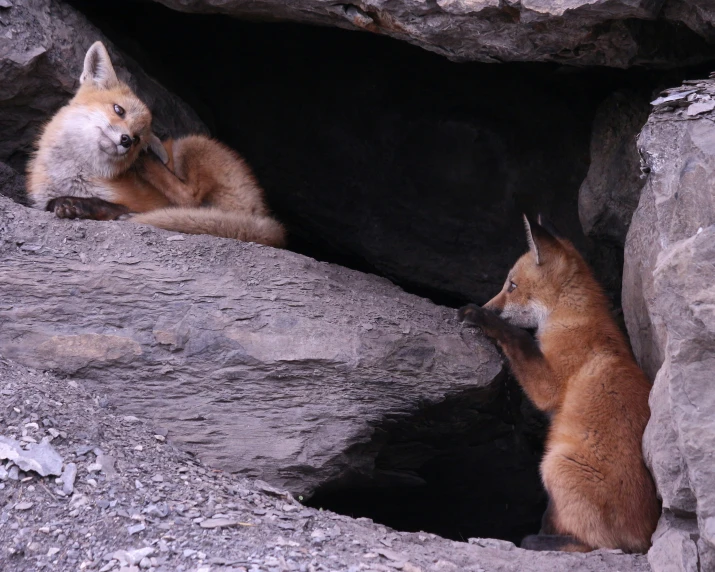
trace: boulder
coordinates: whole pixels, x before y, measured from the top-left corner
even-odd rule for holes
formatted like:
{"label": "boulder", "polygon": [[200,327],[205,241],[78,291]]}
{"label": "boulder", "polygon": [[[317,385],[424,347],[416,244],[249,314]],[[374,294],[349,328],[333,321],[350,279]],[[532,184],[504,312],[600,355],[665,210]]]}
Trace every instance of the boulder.
{"label": "boulder", "polygon": [[649,111],[648,100],[640,94],[632,90],[620,90],[610,95],[600,106],[595,116],[591,138],[591,160],[589,170],[579,190],[579,218],[585,234],[594,238],[616,243],[622,248],[633,213],[637,206],[644,181],[639,170],[640,159],[635,144],[636,137],[648,118]]}
{"label": "boulder", "polygon": [[161,136],[204,131],[203,124],[189,107],[176,96],[170,93],[140,69],[134,61],[118,52],[107,38],[80,13],[61,0],[25,0],[0,4],[0,104],[0,160],[8,163],[17,170],[21,170],[43,123],[60,107],[67,102],[77,88],[86,50],[95,40],[102,40],[108,48],[118,75],[132,87],[147,104],[155,115],[155,131]]}
{"label": "boulder", "polygon": [[663,506],[681,519],[697,520],[698,535],[690,535],[693,541],[685,546],[678,539],[685,524],[673,524],[667,518],[660,524],[663,541],[656,542],[650,557],[654,570],[690,570],[690,555],[696,545],[701,569],[709,569],[704,563],[715,562],[715,440],[715,398],[711,389],[715,360],[715,241],[715,116],[715,81],[688,82],[683,87],[669,90],[654,102],[655,108],[639,138],[638,145],[647,179],[626,240],[623,297],[624,313],[636,356],[649,374],[656,374],[650,401],[652,415],[644,437],[644,452],[663,500]]}
{"label": "boulder", "polygon": [[399,420],[428,404],[480,390],[486,401],[501,378],[502,363],[495,349],[483,337],[458,325],[454,311],[406,293],[386,280],[272,248],[211,237],[172,234],[126,222],[68,221],[0,199],[0,353],[25,365],[85,380],[124,414],[149,419],[176,442],[199,454],[211,466],[258,477],[303,495],[349,471],[372,472],[375,451],[366,450],[375,426],[386,419]]}
{"label": "boulder", "polygon": [[532,61],[564,63],[575,65],[602,65],[626,68],[635,65],[672,65],[686,61],[697,62],[713,55],[715,7],[707,0],[571,0],[567,2],[556,0],[524,0],[517,2],[498,0],[398,0],[394,1],[368,0],[352,3],[337,3],[327,0],[300,0],[289,2],[274,0],[154,0],[177,10],[201,13],[220,13],[245,18],[296,21],[378,33],[409,42],[457,61],[477,61],[493,63],[516,61]]}

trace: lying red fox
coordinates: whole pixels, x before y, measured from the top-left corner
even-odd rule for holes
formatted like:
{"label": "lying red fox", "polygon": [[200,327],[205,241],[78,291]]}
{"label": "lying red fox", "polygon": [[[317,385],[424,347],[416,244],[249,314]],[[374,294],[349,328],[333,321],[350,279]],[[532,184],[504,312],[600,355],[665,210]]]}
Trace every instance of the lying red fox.
{"label": "lying red fox", "polygon": [[[148,109],[127,85],[118,80],[107,51],[101,42],[95,42],[87,52],[77,95],[51,119],[40,136],[37,150],[28,167],[27,188],[34,206],[53,211],[59,217],[110,220],[131,217],[131,221],[185,233],[208,234],[281,247],[285,242],[285,230],[268,212],[261,189],[247,164],[234,152],[217,141],[198,135],[160,142],[151,131],[151,115]],[[161,160],[140,154],[150,148]]]}
{"label": "lying red fox", "polygon": [[[587,551],[598,548],[620,549],[630,552],[646,552],[659,517],[659,506],[653,481],[644,463],[641,442],[649,416],[648,400],[650,384],[635,362],[625,338],[611,316],[607,301],[586,263],[570,242],[557,237],[538,224],[532,224],[525,218],[530,251],[519,259],[509,273],[502,291],[481,308],[472,304],[460,309],[459,316],[465,323],[478,326],[502,348],[518,381],[532,402],[552,418],[544,455],[541,465],[542,479],[549,496],[549,504],[540,534],[526,537],[521,547],[538,550]],[[527,331],[521,328],[536,328],[536,341]]]}

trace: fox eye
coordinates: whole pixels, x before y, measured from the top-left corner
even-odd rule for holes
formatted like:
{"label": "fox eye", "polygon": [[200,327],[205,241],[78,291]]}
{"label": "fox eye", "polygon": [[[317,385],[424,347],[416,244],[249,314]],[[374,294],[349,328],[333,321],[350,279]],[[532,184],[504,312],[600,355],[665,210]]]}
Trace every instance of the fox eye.
{"label": "fox eye", "polygon": [[138,145],[140,141],[140,137],[137,135],[136,134],[133,138],[133,144]]}
{"label": "fox eye", "polygon": [[512,281],[510,281],[507,291],[507,292],[511,292],[516,289],[517,285]]}
{"label": "fox eye", "polygon": [[120,106],[116,104],[114,106],[114,110],[117,114],[118,116],[123,117],[125,114],[125,109]]}

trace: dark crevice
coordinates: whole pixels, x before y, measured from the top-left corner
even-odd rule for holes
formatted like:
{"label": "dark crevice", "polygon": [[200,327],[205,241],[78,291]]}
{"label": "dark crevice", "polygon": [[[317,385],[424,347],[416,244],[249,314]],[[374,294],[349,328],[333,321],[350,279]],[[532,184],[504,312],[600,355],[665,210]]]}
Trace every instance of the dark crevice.
{"label": "dark crevice", "polygon": [[[466,540],[471,537],[494,537],[518,543],[525,535],[538,532],[547,501],[538,472],[547,420],[527,401],[514,379],[505,377],[494,392],[475,390],[460,393],[438,404],[426,405],[410,417],[386,421],[376,429],[373,441],[346,453],[361,468],[321,487],[308,502],[309,506],[328,509],[354,517],[366,517],[399,530],[431,532],[454,540]],[[360,459],[375,458],[374,466],[367,470]]]}

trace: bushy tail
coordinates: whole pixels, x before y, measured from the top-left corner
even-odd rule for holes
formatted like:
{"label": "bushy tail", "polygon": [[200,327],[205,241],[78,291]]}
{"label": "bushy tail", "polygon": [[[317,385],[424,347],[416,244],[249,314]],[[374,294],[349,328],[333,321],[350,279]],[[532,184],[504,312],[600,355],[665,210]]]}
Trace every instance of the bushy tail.
{"label": "bushy tail", "polygon": [[138,214],[129,219],[133,222],[150,225],[167,230],[193,234],[206,234],[249,242],[254,242],[279,248],[285,246],[286,237],[284,227],[273,218],[221,210],[214,207],[188,208],[171,207]]}

